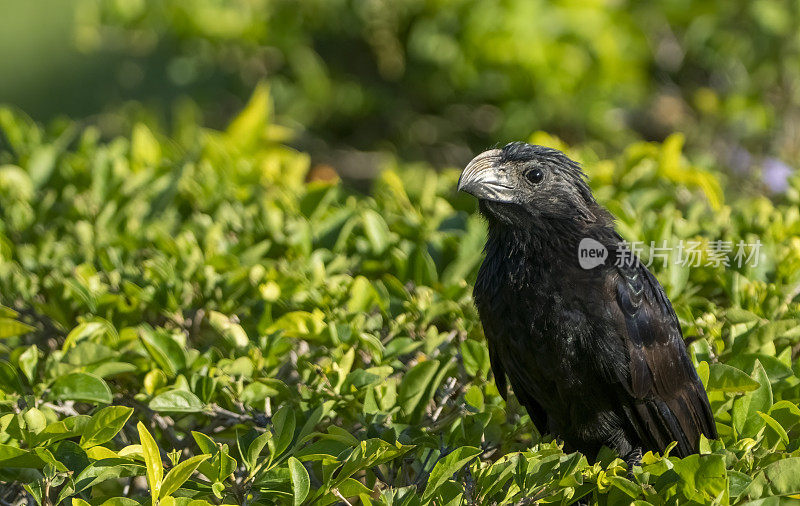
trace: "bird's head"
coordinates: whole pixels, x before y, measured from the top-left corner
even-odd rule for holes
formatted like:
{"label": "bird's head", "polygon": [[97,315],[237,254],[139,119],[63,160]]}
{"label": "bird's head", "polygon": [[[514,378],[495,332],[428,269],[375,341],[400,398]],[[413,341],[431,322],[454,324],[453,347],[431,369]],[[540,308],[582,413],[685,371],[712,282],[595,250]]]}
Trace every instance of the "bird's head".
{"label": "bird's head", "polygon": [[585,175],[578,164],[556,149],[514,141],[501,149],[488,150],[475,157],[462,172],[458,184],[458,190],[467,192],[478,198],[481,212],[491,220],[495,219],[508,225],[528,228],[537,224],[546,225],[554,220],[580,220],[589,223],[597,220],[597,205],[585,180]]}

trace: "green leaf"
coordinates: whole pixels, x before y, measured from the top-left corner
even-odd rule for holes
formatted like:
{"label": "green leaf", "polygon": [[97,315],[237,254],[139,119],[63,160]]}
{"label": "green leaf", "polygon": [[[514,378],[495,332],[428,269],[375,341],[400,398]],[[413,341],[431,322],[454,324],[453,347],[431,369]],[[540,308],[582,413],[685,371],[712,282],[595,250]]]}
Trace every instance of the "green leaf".
{"label": "green leaf", "polygon": [[336,486],[336,489],[342,497],[348,498],[349,497],[354,497],[363,494],[368,494],[372,491],[359,481],[352,478],[347,478]]}
{"label": "green leaf", "polygon": [[770,410],[769,415],[774,419],[787,431],[791,429],[800,422],[800,408],[795,403],[785,400],[781,400],[774,403]]}
{"label": "green leaf", "polygon": [[475,272],[483,257],[483,247],[486,240],[486,225],[478,214],[472,214],[467,220],[464,234],[459,238],[457,258],[445,268],[442,279],[446,284],[459,283],[469,277],[470,273]]}
{"label": "green leaf", "polygon": [[186,413],[201,412],[206,406],[191,392],[181,389],[177,389],[161,393],[153,398],[149,404],[150,409],[159,412]]}
{"label": "green leaf", "polygon": [[461,352],[463,359],[464,367],[468,374],[473,375],[478,375],[483,376],[487,374],[490,369],[489,362],[489,355],[486,347],[483,343],[473,340],[468,339],[461,343]]}
{"label": "green leaf", "polygon": [[144,123],[138,123],[134,126],[131,138],[131,158],[135,165],[144,166],[157,166],[161,160],[161,146],[149,128]]}
{"label": "green leaf", "polygon": [[116,498],[111,498],[103,502],[100,506],[139,506],[140,503],[132,499],[124,497],[114,497]]}
{"label": "green leaf", "polygon": [[735,470],[728,470],[729,490],[732,503],[745,491],[752,481],[752,478],[746,474]]}
{"label": "green leaf", "polygon": [[42,460],[31,451],[3,444],[0,444],[0,463],[4,467],[16,467],[37,468],[41,468],[43,464]]}
{"label": "green leaf", "polygon": [[323,314],[317,310],[310,313],[303,311],[295,311],[287,313],[283,315],[265,330],[266,334],[281,332],[286,336],[291,338],[308,340],[316,338],[326,326]]}
{"label": "green leaf", "polygon": [[273,415],[272,419],[273,427],[275,434],[273,441],[274,446],[273,450],[272,458],[277,458],[287,449],[293,440],[295,428],[295,417],[294,413],[288,405],[284,405]]}
{"label": "green leaf", "polygon": [[46,442],[49,443],[53,443],[64,439],[78,436],[83,430],[71,430],[65,422],[58,421],[50,424],[37,434],[34,440],[34,445],[40,445]]}
{"label": "green leaf", "polygon": [[785,444],[789,444],[789,438],[787,433],[785,429],[773,418],[767,414],[759,411],[758,414],[763,418],[766,423],[774,432],[780,440]]}
{"label": "green leaf", "polygon": [[133,412],[132,408],[120,406],[109,406],[103,408],[93,415],[90,421],[84,429],[80,442],[80,446],[86,449],[99,445],[111,440],[123,427]]}
{"label": "green leaf", "polygon": [[94,403],[100,403],[107,404],[112,402],[112,395],[108,386],[103,379],[88,373],[76,372],[65,375],[55,380],[51,388],[51,395],[54,399],[61,400],[70,400]]}
{"label": "green leaf", "polygon": [[0,390],[9,393],[21,393],[23,389],[22,382],[16,369],[8,362],[4,360],[0,360]]}
{"label": "green leaf", "polygon": [[751,378],[761,385],[755,390],[737,399],[734,404],[734,414],[733,421],[734,427],[740,436],[745,437],[755,438],[758,433],[765,425],[764,419],[759,414],[759,412],[768,413],[772,405],[772,392],[770,382],[765,370],[759,361],[757,361]]}
{"label": "green leaf", "polygon": [[356,276],[350,288],[350,297],[347,303],[347,310],[354,313],[369,311],[373,306],[379,302],[379,297],[375,290],[370,283],[368,279],[362,276]]}
{"label": "green leaf", "polygon": [[426,360],[413,367],[406,373],[401,382],[398,394],[398,404],[406,415],[411,415],[417,408],[421,400],[425,398],[431,382],[435,376],[440,364],[439,360]]}
{"label": "green leaf", "polygon": [[28,347],[18,356],[17,361],[18,366],[28,380],[29,384],[33,385],[36,374],[39,357],[39,353],[38,349],[34,344]]}
{"label": "green leaf", "polygon": [[207,459],[210,455],[198,455],[190,458],[178,464],[169,471],[163,480],[158,497],[162,499],[178,490],[191,476],[200,464]]}
{"label": "green leaf", "polygon": [[760,384],[743,371],[721,363],[715,363],[710,365],[710,375],[707,389],[711,391],[736,392],[747,392],[756,390]]}
{"label": "green leaf", "polygon": [[708,389],[710,374],[710,368],[708,362],[702,361],[698,363],[697,369],[697,373],[699,378],[704,386]]}
{"label": "green leaf", "polygon": [[210,325],[221,337],[229,342],[232,346],[239,347],[244,347],[248,345],[250,341],[242,326],[234,322],[228,316],[216,311],[209,311],[208,316],[208,320]]}
{"label": "green leaf", "polygon": [[258,462],[258,459],[263,449],[273,437],[271,432],[267,431],[256,437],[250,444],[247,451],[246,462],[251,470],[255,468]]}
{"label": "green leaf", "polygon": [[484,411],[484,396],[481,388],[475,385],[471,385],[467,390],[464,396],[464,401],[468,404],[473,407],[479,412]]}
{"label": "green leaf", "polygon": [[41,145],[35,148],[29,159],[27,167],[31,180],[36,188],[42,187],[50,178],[55,167],[58,154],[58,147],[54,144],[48,145]]}
{"label": "green leaf", "polygon": [[25,428],[32,433],[37,434],[43,430],[47,426],[47,421],[43,413],[37,408],[33,407],[25,411],[22,415],[25,424]]}
{"label": "green leaf", "polygon": [[142,451],[145,462],[147,481],[150,488],[153,503],[155,503],[160,496],[160,490],[163,478],[163,467],[159,449],[154,439],[142,422],[138,422],[137,427],[142,447]]}
{"label": "green leaf", "polygon": [[751,484],[744,492],[749,498],[758,498],[768,496],[785,496],[789,495],[800,494],[800,457],[790,457],[772,463],[763,468],[757,475]]}
{"label": "green leaf", "polygon": [[344,480],[360,470],[370,468],[376,465],[392,460],[410,450],[413,446],[396,443],[390,443],[377,438],[371,438],[365,441],[360,441],[356,447],[351,451],[343,465],[338,471],[332,486],[337,486]]}
{"label": "green leaf", "polygon": [[310,481],[308,473],[304,465],[299,460],[294,457],[289,457],[288,461],[288,465],[291,478],[293,493],[293,502],[295,506],[298,506],[302,504],[309,492],[310,486]]}
{"label": "green leaf", "polygon": [[749,323],[758,321],[761,319],[757,315],[747,310],[739,308],[731,308],[726,311],[725,315],[728,321],[733,324],[744,323]]}
{"label": "green leaf", "polygon": [[75,492],[79,493],[98,484],[108,480],[116,480],[121,478],[141,475],[143,471],[142,466],[128,459],[118,458],[109,458],[96,461],[89,464],[75,479]]}
{"label": "green leaf", "polygon": [[11,318],[0,317],[0,339],[19,336],[35,330],[33,327]]}
{"label": "green leaf", "polygon": [[436,265],[425,245],[419,245],[411,255],[408,265],[411,279],[418,285],[423,285],[432,286],[438,281],[438,277]]}
{"label": "green leaf", "polygon": [[68,351],[79,342],[101,334],[107,330],[109,326],[108,322],[96,321],[86,321],[79,324],[71,330],[65,339],[62,349],[64,352]]}
{"label": "green leaf", "polygon": [[154,330],[144,326],[139,333],[143,344],[153,359],[168,376],[172,377],[185,368],[186,362],[186,357],[184,349],[163,329],[158,329]]}
{"label": "green leaf", "polygon": [[110,348],[101,344],[96,343],[89,341],[82,341],[77,344],[66,353],[62,359],[62,363],[78,366],[88,366],[108,361],[117,354]]}
{"label": "green leaf", "polygon": [[272,108],[269,90],[267,83],[261,82],[256,86],[250,99],[245,107],[229,125],[225,134],[227,142],[240,149],[250,149],[255,148],[257,144],[265,136]]}
{"label": "green leaf", "polygon": [[314,408],[306,420],[297,437],[297,442],[302,442],[307,436],[313,432],[316,425],[328,414],[334,403],[330,400],[328,400]]}
{"label": "green leaf", "polygon": [[237,466],[237,462],[234,458],[229,455],[227,445],[223,445],[219,453],[219,472],[218,477],[221,481],[231,476],[234,472]]}
{"label": "green leaf", "polygon": [[743,371],[752,371],[755,366],[755,362],[759,361],[764,368],[771,382],[776,382],[784,378],[791,376],[793,372],[790,365],[785,364],[777,358],[773,356],[762,354],[743,354],[732,357],[727,364]]}
{"label": "green leaf", "polygon": [[63,440],[50,446],[56,459],[66,467],[71,472],[76,475],[83,471],[88,466],[90,462],[88,457],[86,451],[73,441],[67,440]]}
{"label": "green leaf", "polygon": [[682,459],[673,461],[673,470],[680,478],[678,486],[686,499],[703,503],[708,503],[720,495],[727,488],[727,477],[724,456],[716,454],[704,455],[694,454]]}
{"label": "green leaf", "polygon": [[206,454],[215,454],[218,450],[217,444],[210,437],[205,434],[201,432],[195,431],[191,431],[191,435],[192,435],[201,451]]}
{"label": "green leaf", "polygon": [[365,234],[372,247],[373,254],[381,255],[385,250],[389,241],[389,237],[390,231],[384,219],[379,214],[372,210],[365,210],[362,216]]}
{"label": "green leaf", "polygon": [[137,371],[137,367],[133,364],[130,363],[109,361],[99,364],[86,366],[85,371],[102,378],[107,378]]}
{"label": "green leaf", "polygon": [[428,482],[423,495],[423,501],[432,497],[439,487],[449,479],[457,472],[480,454],[481,450],[478,448],[468,446],[464,446],[456,449],[446,456],[438,461],[429,475]]}
{"label": "green leaf", "polygon": [[800,457],[792,457],[770,464],[764,468],[764,475],[767,479],[771,493],[777,495],[789,495],[800,494]]}
{"label": "green leaf", "polygon": [[626,478],[621,476],[611,476],[610,479],[612,485],[616,488],[620,490],[630,497],[634,499],[638,498],[642,493],[642,489],[641,485],[637,484]]}
{"label": "green leaf", "polygon": [[321,460],[328,461],[335,461],[345,454],[352,452],[352,445],[345,444],[338,440],[323,439],[309,444],[294,452],[295,456],[303,461]]}

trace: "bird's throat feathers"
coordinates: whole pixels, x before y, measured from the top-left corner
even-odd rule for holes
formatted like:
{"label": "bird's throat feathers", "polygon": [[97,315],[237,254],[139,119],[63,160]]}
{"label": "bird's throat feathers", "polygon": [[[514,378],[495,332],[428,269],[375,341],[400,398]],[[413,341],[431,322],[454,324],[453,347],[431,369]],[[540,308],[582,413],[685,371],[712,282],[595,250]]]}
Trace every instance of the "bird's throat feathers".
{"label": "bird's throat feathers", "polygon": [[595,221],[586,221],[573,218],[551,219],[539,221],[529,220],[526,225],[520,227],[518,219],[511,222],[499,217],[497,208],[493,208],[491,213],[485,211],[483,202],[480,209],[488,222],[488,235],[485,247],[485,265],[493,270],[498,269],[504,270],[508,278],[520,282],[532,281],[526,278],[545,272],[563,272],[580,268],[578,260],[578,250],[581,240],[588,237],[599,239],[614,236],[612,219],[605,219],[608,214],[603,212],[603,219]]}

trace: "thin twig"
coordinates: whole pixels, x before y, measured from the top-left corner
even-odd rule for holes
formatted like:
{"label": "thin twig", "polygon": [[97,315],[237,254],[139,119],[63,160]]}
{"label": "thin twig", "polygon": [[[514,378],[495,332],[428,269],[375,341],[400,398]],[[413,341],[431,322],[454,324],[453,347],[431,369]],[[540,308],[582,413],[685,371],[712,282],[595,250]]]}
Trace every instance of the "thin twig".
{"label": "thin twig", "polygon": [[76,416],[81,414],[75,410],[74,405],[74,401],[65,401],[60,404],[56,404],[48,402],[42,403],[41,406],[51,409],[56,412],[68,416]]}
{"label": "thin twig", "polygon": [[133,478],[134,477],[129,477],[123,489],[122,493],[124,497],[129,497],[130,491],[132,486]]}
{"label": "thin twig", "polygon": [[348,506],[352,506],[352,505],[335,487],[332,491],[334,495],[342,501]]}
{"label": "thin twig", "polygon": [[446,382],[444,392],[442,397],[436,410],[431,417],[431,421],[434,422],[439,418],[443,409],[447,402],[454,392],[457,381],[455,377],[450,377]]}
{"label": "thin twig", "polygon": [[191,325],[189,331],[190,337],[194,338],[199,334],[200,326],[205,316],[205,312],[203,308],[199,308],[191,318]]}
{"label": "thin twig", "polygon": [[242,422],[246,422],[252,420],[250,416],[234,412],[221,407],[213,403],[210,407],[213,415],[219,417],[225,417],[233,419]]}

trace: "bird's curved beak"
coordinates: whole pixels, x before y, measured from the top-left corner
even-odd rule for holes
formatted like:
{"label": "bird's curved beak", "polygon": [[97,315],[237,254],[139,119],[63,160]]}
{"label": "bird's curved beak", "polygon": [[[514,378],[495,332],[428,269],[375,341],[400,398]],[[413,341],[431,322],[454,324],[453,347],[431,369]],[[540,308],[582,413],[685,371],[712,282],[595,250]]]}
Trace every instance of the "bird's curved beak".
{"label": "bird's curved beak", "polygon": [[502,202],[509,202],[513,200],[514,185],[509,179],[507,173],[498,167],[501,160],[502,151],[498,149],[493,149],[481,153],[468,163],[460,176],[457,190],[466,192],[480,199]]}

